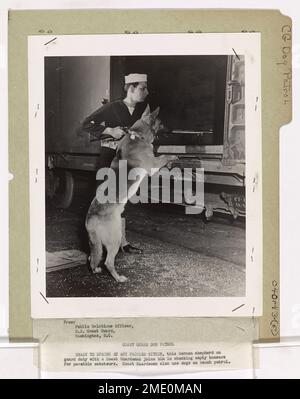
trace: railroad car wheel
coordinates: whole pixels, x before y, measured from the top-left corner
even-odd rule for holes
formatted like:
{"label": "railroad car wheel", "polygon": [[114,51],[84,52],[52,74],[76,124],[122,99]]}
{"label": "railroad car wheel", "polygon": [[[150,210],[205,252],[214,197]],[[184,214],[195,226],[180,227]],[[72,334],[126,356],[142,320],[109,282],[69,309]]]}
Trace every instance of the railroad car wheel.
{"label": "railroad car wheel", "polygon": [[74,195],[74,177],[71,171],[65,170],[56,169],[54,170],[48,170],[46,173],[46,195],[51,204],[58,208],[67,209],[71,205]]}

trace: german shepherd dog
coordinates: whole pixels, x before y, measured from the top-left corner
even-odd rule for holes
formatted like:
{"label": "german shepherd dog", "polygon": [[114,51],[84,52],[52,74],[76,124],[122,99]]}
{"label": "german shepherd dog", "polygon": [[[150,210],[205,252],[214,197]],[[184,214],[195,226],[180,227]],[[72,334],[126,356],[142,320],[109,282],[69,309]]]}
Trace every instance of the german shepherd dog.
{"label": "german shepherd dog", "polygon": [[[85,225],[89,236],[90,252],[90,265],[93,272],[97,273],[101,272],[101,268],[100,264],[103,259],[103,246],[106,250],[107,254],[104,263],[110,273],[117,282],[125,282],[128,278],[118,274],[115,268],[115,258],[120,248],[121,244],[122,231],[121,226],[121,215],[127,202],[137,191],[143,179],[146,175],[152,175],[161,168],[177,158],[176,156],[169,156],[163,155],[155,157],[153,150],[153,142],[160,123],[157,118],[159,111],[158,107],[152,114],[148,105],[140,120],[134,123],[125,136],[121,140],[117,149],[115,158],[113,160],[110,167],[115,174],[117,186],[116,189],[117,192],[116,201],[112,203],[111,201],[103,203],[99,202],[96,195],[91,204],[87,213]],[[118,185],[119,175],[124,164],[126,164],[126,174],[127,182],[126,191],[121,194],[122,191]],[[145,172],[134,180],[128,179],[128,173],[134,168],[139,168]],[[103,189],[104,182],[98,189]]]}

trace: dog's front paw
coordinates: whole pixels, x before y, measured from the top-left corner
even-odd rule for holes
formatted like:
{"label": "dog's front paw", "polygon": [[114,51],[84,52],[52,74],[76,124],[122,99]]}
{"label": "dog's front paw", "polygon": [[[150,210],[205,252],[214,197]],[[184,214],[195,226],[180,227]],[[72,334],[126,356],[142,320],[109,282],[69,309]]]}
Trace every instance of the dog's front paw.
{"label": "dog's front paw", "polygon": [[93,269],[93,273],[96,274],[97,273],[101,273],[102,269],[101,267],[95,267],[97,268]]}
{"label": "dog's front paw", "polygon": [[170,168],[172,167],[173,163],[174,162],[179,160],[178,156],[174,155],[175,156],[168,156],[168,159],[167,168],[171,169]]}

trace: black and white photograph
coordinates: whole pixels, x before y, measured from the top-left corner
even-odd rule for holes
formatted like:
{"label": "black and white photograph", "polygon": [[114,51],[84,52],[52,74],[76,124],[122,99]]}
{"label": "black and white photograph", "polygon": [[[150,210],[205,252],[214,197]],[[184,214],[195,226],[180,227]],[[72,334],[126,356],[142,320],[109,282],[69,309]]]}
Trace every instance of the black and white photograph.
{"label": "black and white photograph", "polygon": [[172,316],[241,316],[260,313],[262,297],[261,166],[260,75],[260,35],[238,34],[173,35],[125,35],[34,37],[29,38],[29,111],[31,182],[31,268],[33,317]]}

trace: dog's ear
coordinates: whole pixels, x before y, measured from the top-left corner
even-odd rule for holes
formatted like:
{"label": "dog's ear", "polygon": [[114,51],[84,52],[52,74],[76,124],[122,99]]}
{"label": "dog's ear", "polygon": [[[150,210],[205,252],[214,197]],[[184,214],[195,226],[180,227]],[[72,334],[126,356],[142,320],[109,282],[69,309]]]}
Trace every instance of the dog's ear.
{"label": "dog's ear", "polygon": [[151,114],[151,120],[154,121],[157,119],[160,109],[160,107],[157,107]]}
{"label": "dog's ear", "polygon": [[160,109],[158,106],[151,114],[149,104],[148,104],[144,112],[141,117],[142,120],[149,125],[153,124],[155,120],[156,120],[160,110]]}
{"label": "dog's ear", "polygon": [[145,109],[141,117],[142,120],[148,124],[150,123],[151,119],[151,115],[150,108],[149,104],[148,104]]}

